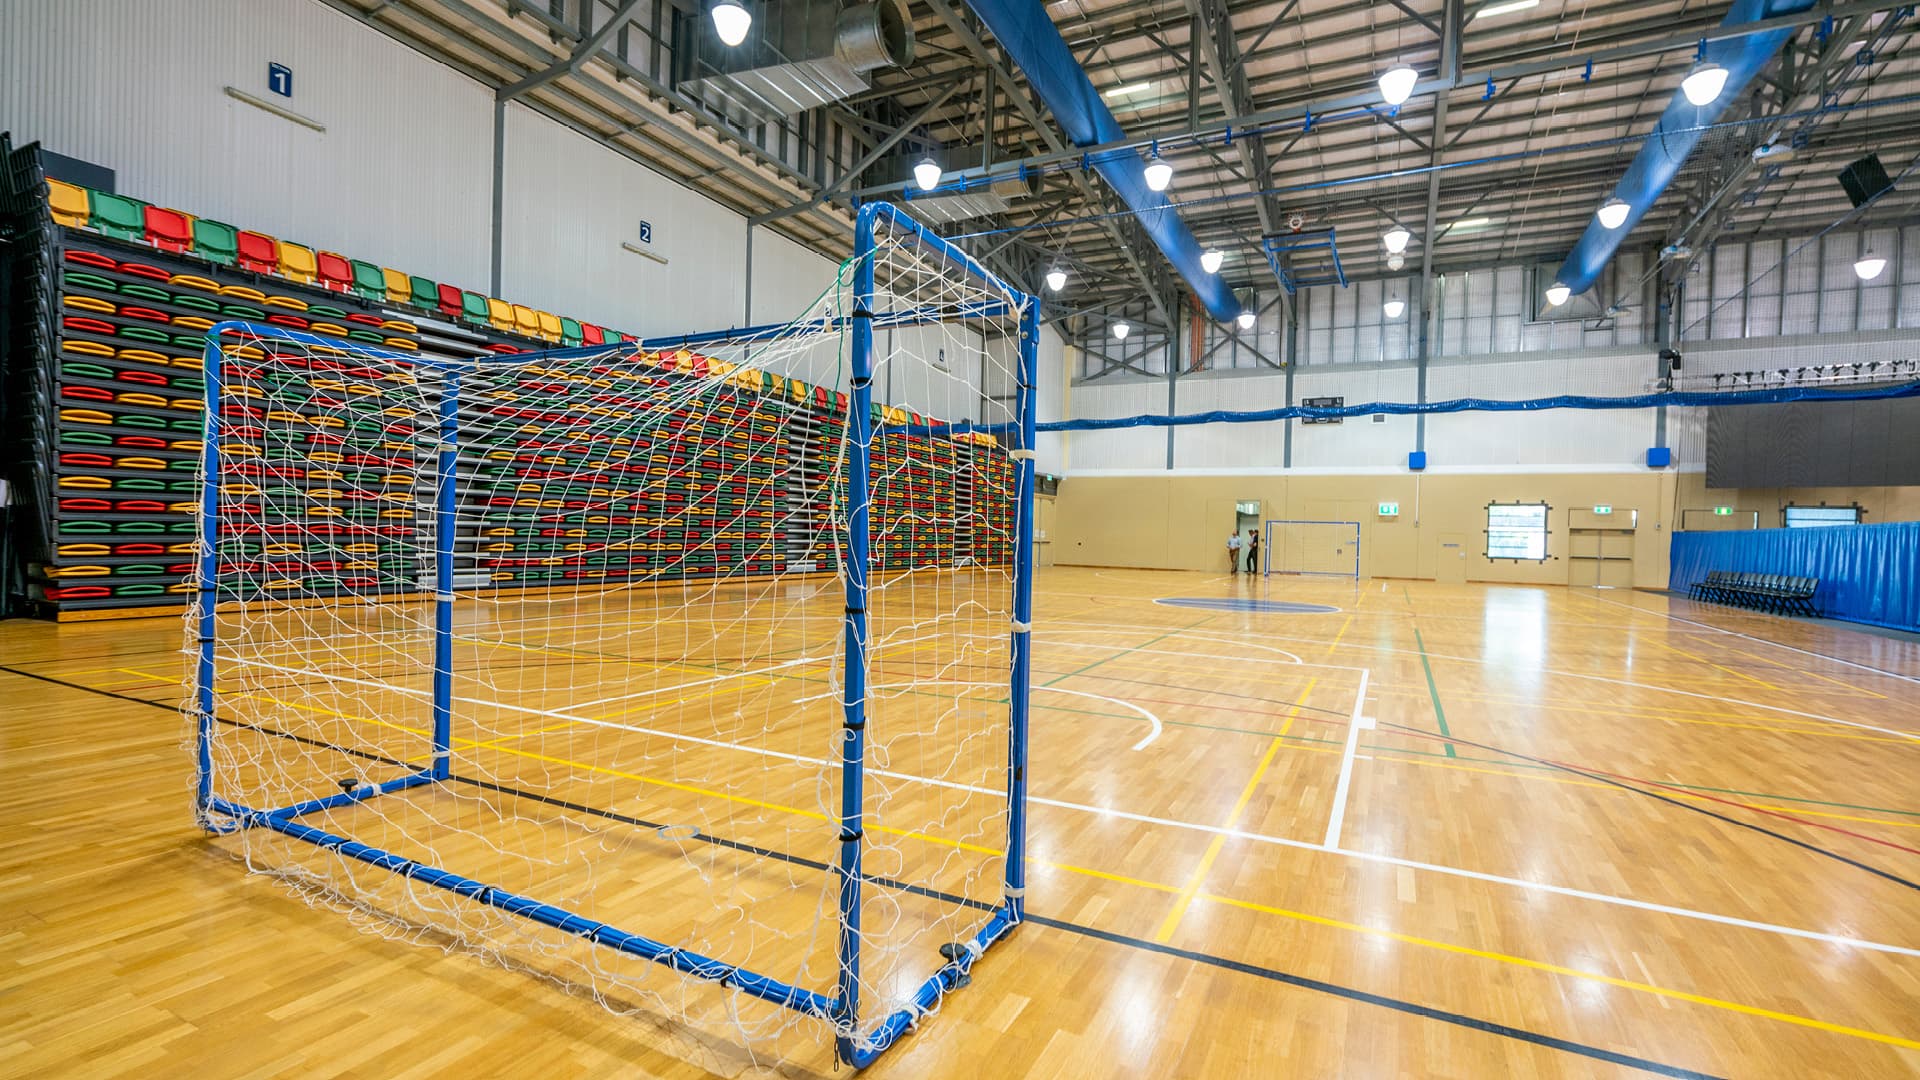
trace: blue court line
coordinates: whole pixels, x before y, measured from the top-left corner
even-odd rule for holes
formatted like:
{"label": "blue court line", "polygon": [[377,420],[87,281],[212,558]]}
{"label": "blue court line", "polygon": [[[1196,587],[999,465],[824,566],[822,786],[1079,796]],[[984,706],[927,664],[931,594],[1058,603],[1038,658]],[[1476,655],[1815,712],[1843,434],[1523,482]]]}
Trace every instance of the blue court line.
{"label": "blue court line", "polygon": [[1325,605],[1251,598],[1192,597],[1155,598],[1152,602],[1158,605],[1230,612],[1318,614],[1337,613],[1342,609]]}

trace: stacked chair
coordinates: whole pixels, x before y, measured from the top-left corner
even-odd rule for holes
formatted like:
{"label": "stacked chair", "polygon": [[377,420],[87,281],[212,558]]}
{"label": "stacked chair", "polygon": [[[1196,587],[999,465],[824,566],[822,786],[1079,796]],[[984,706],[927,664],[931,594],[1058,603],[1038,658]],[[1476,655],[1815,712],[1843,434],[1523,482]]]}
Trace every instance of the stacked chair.
{"label": "stacked chair", "polygon": [[1777,613],[1816,616],[1820,613],[1815,603],[1819,579],[1811,577],[1724,571],[1710,571],[1706,579],[1691,585],[1690,595],[1695,599]]}

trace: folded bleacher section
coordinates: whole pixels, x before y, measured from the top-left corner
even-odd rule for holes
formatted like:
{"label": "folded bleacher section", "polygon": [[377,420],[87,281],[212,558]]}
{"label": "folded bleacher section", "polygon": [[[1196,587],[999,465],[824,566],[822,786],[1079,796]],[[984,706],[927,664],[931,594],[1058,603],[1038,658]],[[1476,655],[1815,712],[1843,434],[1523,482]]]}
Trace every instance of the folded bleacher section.
{"label": "folded bleacher section", "polygon": [[[56,619],[149,613],[186,602],[194,563],[205,333],[222,319],[261,322],[399,351],[466,357],[628,341],[621,332],[228,224],[45,178],[31,146],[7,150],[8,266],[4,431],[16,494],[10,536],[29,608]],[[528,411],[510,441],[470,447],[481,474],[499,479],[460,544],[459,587],[544,587],[835,569],[829,474],[844,427],[845,395],[761,371],[732,372],[743,393],[700,415],[666,408],[673,380],[707,376],[704,357],[677,350],[651,354],[658,395],[636,386],[619,408],[662,411],[633,459],[672,463],[677,479],[659,501],[581,512],[578,521],[533,512],[510,492],[541,477],[540,457],[581,451],[540,435],[541,405],[554,389],[532,374],[497,406]],[[938,438],[890,432],[875,440],[873,530],[876,568],[1011,564],[1012,465],[986,436]],[[398,557],[413,508],[341,499],[318,467],[261,487],[269,534],[276,514],[291,523],[321,506],[360,540],[347,560],[274,562],[272,536],[226,538],[220,557],[245,562],[279,590],[308,597],[368,587],[416,588],[418,570]],[[327,453],[380,454],[380,440],[348,434]],[[1007,528],[955,530],[957,513],[989,515]],[[875,422],[921,423],[905,409],[875,406]],[[394,470],[421,467],[395,453]],[[231,351],[244,381],[247,355]]]}

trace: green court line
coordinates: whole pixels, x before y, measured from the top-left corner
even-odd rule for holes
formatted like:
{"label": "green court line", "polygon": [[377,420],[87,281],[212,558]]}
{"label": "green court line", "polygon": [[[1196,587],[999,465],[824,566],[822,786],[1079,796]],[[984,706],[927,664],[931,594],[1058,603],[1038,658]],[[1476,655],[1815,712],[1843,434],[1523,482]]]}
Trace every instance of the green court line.
{"label": "green court line", "polygon": [[1074,671],[1057,677],[1040,685],[1048,687],[1077,676],[1112,661],[1184,632],[1198,627],[1216,617],[1210,615],[1195,622],[1160,635],[1148,641],[1123,649]]}
{"label": "green court line", "polygon": [[[1438,726],[1439,733],[1444,737],[1451,737],[1443,708],[1440,701],[1426,650],[1419,630],[1416,625],[1414,630],[1425,676]],[[1450,740],[1445,746],[1445,756],[1451,758],[1457,757],[1454,745]]]}

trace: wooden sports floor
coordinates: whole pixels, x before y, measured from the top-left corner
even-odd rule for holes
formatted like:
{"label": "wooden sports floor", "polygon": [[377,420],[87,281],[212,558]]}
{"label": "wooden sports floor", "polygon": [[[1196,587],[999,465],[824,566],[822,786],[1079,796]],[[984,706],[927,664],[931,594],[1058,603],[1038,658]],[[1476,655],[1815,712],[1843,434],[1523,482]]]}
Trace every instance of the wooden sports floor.
{"label": "wooden sports floor", "polygon": [[[1051,568],[1036,587],[1029,921],[979,961],[972,982],[869,1071],[874,1077],[1920,1076],[1920,644],[1640,592]],[[13,620],[0,632],[0,1076],[828,1076],[840,1073],[818,1028],[675,1022],[670,1007],[711,1019],[715,999],[673,996],[678,982],[531,941],[510,970],[482,960],[452,935],[394,924],[407,898],[376,870],[350,876],[363,901],[350,916],[236,860],[306,866],[292,841],[206,836],[194,824],[177,620],[57,625]],[[827,669],[837,598],[792,584],[789,592],[712,597],[683,619],[669,597],[513,608],[462,613],[463,665],[454,770],[489,778],[459,796],[398,791],[324,816],[397,848],[418,841],[449,862],[624,919],[625,929],[751,952],[755,965],[831,989],[830,898],[806,860],[832,857],[831,799],[809,769],[839,738]],[[880,660],[870,872],[991,901],[1000,871],[996,649],[932,620],[966,591],[940,584],[893,590],[875,612],[903,634]],[[263,798],[328,790],[344,771],[376,781],[423,762],[417,627],[316,613],[273,635],[285,669],[333,665],[326,687],[269,669],[222,683],[223,702],[257,724],[308,731],[307,743],[232,727],[218,741],[223,777]],[[902,947],[874,981],[908,983],[966,911],[896,891],[897,924],[875,928],[876,955]],[[771,628],[752,666],[720,647],[747,627]],[[447,909],[457,932],[515,932]],[[610,1006],[555,982],[584,974]],[[337,673],[379,671],[375,686],[340,685]],[[770,868],[759,852],[780,847],[802,857]]]}

